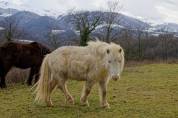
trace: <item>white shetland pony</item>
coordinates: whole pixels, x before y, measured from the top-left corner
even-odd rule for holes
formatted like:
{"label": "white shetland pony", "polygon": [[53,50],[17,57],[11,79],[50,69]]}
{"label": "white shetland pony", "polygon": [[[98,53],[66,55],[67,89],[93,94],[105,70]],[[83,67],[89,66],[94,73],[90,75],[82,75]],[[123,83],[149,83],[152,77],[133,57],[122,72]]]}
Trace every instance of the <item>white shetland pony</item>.
{"label": "white shetland pony", "polygon": [[67,88],[66,81],[69,79],[77,80],[86,81],[83,90],[80,101],[82,105],[89,105],[87,99],[92,87],[95,83],[99,83],[100,91],[100,96],[101,106],[109,108],[109,105],[107,101],[106,96],[107,83],[108,83],[110,79],[114,79],[115,80],[119,79],[124,66],[124,52],[121,46],[114,43],[107,43],[99,41],[92,41],[87,44],[89,45],[85,47],[73,46],[67,46],[59,48],[54,51],[46,56],[42,64],[41,71],[41,75],[39,81],[38,80],[36,91],[35,89],[36,95],[36,101],[45,101],[47,104],[47,106],[52,106],[51,95],[51,93],[55,87],[58,87],[64,94],[68,102],[74,104],[74,100]]}

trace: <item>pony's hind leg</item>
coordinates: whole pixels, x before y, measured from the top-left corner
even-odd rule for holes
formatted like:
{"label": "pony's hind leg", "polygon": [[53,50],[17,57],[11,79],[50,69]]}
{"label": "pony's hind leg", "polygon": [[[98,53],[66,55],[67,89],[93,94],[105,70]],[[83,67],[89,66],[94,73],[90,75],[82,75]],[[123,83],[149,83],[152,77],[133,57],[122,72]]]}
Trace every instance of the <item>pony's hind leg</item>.
{"label": "pony's hind leg", "polygon": [[51,98],[51,94],[52,92],[55,88],[57,84],[56,80],[52,79],[51,81],[50,79],[49,86],[49,94],[46,98],[46,103],[48,107],[54,106],[53,105]]}
{"label": "pony's hind leg", "polygon": [[67,80],[61,80],[58,85],[58,87],[64,94],[66,98],[66,102],[68,102],[72,104],[74,104],[74,99],[69,92],[67,88],[66,81]]}
{"label": "pony's hind leg", "polygon": [[86,105],[89,106],[88,99],[88,97],[94,84],[94,82],[92,81],[86,81],[86,82],[83,88],[82,94],[80,100],[80,101],[82,105]]}

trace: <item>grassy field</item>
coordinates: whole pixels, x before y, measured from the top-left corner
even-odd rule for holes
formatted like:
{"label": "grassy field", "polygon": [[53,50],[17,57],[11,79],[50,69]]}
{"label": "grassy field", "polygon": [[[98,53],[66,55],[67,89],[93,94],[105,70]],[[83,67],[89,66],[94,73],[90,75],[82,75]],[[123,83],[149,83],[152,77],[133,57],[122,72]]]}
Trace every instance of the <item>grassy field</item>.
{"label": "grassy field", "polygon": [[15,84],[8,85],[8,89],[4,90],[0,90],[0,118],[178,118],[178,64],[152,64],[150,65],[141,66],[135,67],[130,67],[126,68],[123,74],[122,79],[116,82],[112,80],[109,84],[108,91],[108,101],[111,105],[111,109],[103,109],[99,107],[99,101],[97,85],[92,90],[92,92],[89,98],[90,107],[80,106],[79,99],[82,86],[83,83],[74,81],[68,83],[68,87],[75,99],[76,103],[75,105],[71,105],[65,104],[65,100],[63,94],[58,90],[54,91],[52,99],[53,99],[54,107],[50,108],[46,107],[45,104],[37,104],[33,102],[34,98],[30,89],[31,88],[26,86],[27,85]]}

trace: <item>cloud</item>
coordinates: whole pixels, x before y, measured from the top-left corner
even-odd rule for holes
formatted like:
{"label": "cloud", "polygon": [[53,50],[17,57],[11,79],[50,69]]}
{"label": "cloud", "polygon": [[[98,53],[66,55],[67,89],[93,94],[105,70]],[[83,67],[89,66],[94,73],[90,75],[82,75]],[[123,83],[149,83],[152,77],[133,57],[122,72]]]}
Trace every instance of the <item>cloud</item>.
{"label": "cloud", "polygon": [[161,6],[157,6],[157,9],[162,16],[163,17],[163,21],[166,22],[171,22],[178,23],[178,11],[167,7]]}
{"label": "cloud", "polygon": [[[77,9],[83,9],[88,10],[97,9],[101,6],[104,1],[107,1],[105,0],[22,0],[24,4],[25,4],[32,7],[36,8],[47,9],[56,9],[60,11],[65,11],[67,10],[75,7]],[[14,0],[17,1],[21,1],[19,0]]]}
{"label": "cloud", "polygon": [[[146,19],[149,21],[162,22],[174,22],[178,23],[178,11],[178,0],[120,0],[123,7],[121,12],[128,13],[126,14],[130,14],[130,16],[133,16],[141,18]],[[74,8],[78,10],[102,10],[106,9],[106,4],[108,0],[4,0],[12,3],[20,7],[25,6],[25,8],[30,9],[36,9],[33,11],[37,11],[44,10],[54,11],[59,14],[64,13]]]}
{"label": "cloud", "polygon": [[19,5],[23,4],[21,0],[12,0],[12,3],[15,4]]}
{"label": "cloud", "polygon": [[178,1],[174,0],[163,0],[165,1],[161,0],[159,1],[161,1],[159,5],[158,3],[156,6],[156,9],[161,17],[162,17],[163,22],[169,22],[178,23],[178,10],[177,5],[178,7]]}
{"label": "cloud", "polygon": [[178,0],[122,0],[122,3],[124,7],[123,11],[128,12],[134,16],[139,17],[141,17],[145,19],[148,19],[148,21],[153,21],[158,23],[165,22],[171,22],[178,23],[178,11]]}

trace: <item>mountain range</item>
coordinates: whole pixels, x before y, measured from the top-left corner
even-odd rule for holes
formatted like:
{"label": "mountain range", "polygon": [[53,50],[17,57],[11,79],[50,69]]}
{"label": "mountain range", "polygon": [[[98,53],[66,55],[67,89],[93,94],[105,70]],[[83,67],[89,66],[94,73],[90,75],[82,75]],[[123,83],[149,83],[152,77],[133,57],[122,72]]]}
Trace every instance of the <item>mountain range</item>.
{"label": "mountain range", "polygon": [[[34,40],[47,40],[49,37],[50,32],[54,32],[59,35],[61,39],[66,40],[70,40],[78,37],[78,33],[75,29],[75,26],[71,21],[72,16],[68,14],[64,15],[61,15],[56,18],[49,16],[42,16],[36,13],[28,11],[23,11],[15,9],[7,8],[8,9],[2,8],[0,8],[0,27],[5,27],[4,21],[8,19],[6,18],[14,19],[14,22],[18,22],[17,28],[22,29],[25,34],[22,38],[24,38]],[[140,29],[144,31],[148,31],[150,33],[154,33],[167,32],[174,33],[178,34],[178,24],[171,23],[167,23],[156,25],[154,25],[154,26],[150,24],[135,18],[127,16],[126,15],[117,13],[116,18],[112,26],[116,31],[120,29],[128,29],[135,30]],[[102,18],[102,24],[101,24],[95,28],[97,29],[93,32],[94,34],[103,33],[102,31],[105,27],[106,26],[105,21],[109,12],[94,11],[90,11],[89,14],[91,18],[97,14],[99,14]]]}

